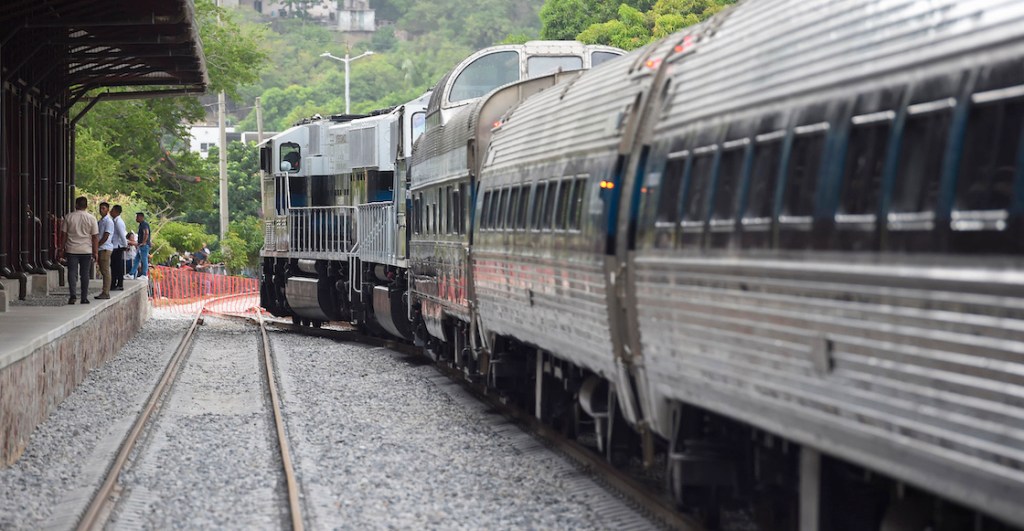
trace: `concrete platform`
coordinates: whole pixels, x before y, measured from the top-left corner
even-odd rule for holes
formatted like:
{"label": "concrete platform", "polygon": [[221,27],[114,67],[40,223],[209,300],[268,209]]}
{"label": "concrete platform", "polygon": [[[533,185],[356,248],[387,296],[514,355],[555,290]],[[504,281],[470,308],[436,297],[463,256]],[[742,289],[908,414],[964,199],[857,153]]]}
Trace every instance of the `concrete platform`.
{"label": "concrete platform", "polygon": [[90,305],[30,306],[10,306],[9,311],[0,313],[0,466],[10,465],[21,455],[35,426],[42,422],[54,408],[62,402],[87,375],[89,371],[114,357],[125,343],[136,334],[151,313],[146,281],[125,280],[125,291],[113,291],[110,300],[92,300]]}

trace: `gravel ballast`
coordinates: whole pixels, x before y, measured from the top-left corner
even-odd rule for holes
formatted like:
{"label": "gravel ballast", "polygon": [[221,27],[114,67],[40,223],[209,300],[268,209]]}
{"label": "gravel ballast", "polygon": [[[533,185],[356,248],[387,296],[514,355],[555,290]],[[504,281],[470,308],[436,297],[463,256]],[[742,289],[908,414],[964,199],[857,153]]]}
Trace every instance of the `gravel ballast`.
{"label": "gravel ballast", "polygon": [[69,397],[33,432],[25,452],[16,463],[0,472],[0,529],[39,529],[47,524],[67,520],[70,515],[56,513],[78,506],[70,499],[98,485],[105,465],[116,450],[116,444],[127,430],[158,378],[189,323],[181,318],[151,318],[134,338],[126,344],[115,358],[91,372]]}
{"label": "gravel ballast", "polygon": [[418,357],[409,357],[383,349],[316,338],[274,333],[271,339],[281,374],[282,399],[310,523],[317,529],[603,529],[607,524],[590,505],[602,496],[583,496],[567,486],[565,470],[569,468],[561,457],[549,452],[523,454],[514,442],[526,435],[470,400],[460,400],[458,389]]}
{"label": "gravel ballast", "polygon": [[[313,529],[602,529],[636,525],[635,514],[577,470],[443,376],[421,356],[409,356],[386,349],[288,333],[271,332],[282,402],[307,527]],[[237,320],[206,317],[189,358],[121,478],[121,498],[107,529],[280,529],[289,526],[284,486],[263,375],[257,327]],[[0,473],[0,529],[72,528],[190,321],[158,311],[115,359],[98,369],[34,432],[23,459]]]}

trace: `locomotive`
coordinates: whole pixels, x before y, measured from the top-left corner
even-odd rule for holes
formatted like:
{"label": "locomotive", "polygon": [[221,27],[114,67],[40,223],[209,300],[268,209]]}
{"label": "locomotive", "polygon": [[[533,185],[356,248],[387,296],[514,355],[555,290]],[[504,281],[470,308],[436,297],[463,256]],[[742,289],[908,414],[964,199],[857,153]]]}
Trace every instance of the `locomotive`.
{"label": "locomotive", "polygon": [[[501,59],[484,50],[463,62],[437,85],[422,108],[423,133],[397,151],[388,202],[396,211],[382,226],[394,228],[394,263],[360,258],[366,224],[360,215],[351,252],[267,251],[263,274],[265,307],[303,321],[343,320],[422,344],[427,352],[608,455],[663,467],[667,490],[680,505],[713,528],[740,520],[757,529],[1005,530],[1024,526],[1024,153],[1024,8],[1010,0],[749,1],[739,3],[704,22],[594,68],[595,56],[547,75],[527,76],[519,53],[519,70],[499,75]],[[303,230],[296,218],[267,219],[269,231],[294,241],[305,232],[336,230],[314,221]],[[366,118],[338,117],[339,124],[387,119],[395,110]],[[292,173],[280,173],[286,197]]]}

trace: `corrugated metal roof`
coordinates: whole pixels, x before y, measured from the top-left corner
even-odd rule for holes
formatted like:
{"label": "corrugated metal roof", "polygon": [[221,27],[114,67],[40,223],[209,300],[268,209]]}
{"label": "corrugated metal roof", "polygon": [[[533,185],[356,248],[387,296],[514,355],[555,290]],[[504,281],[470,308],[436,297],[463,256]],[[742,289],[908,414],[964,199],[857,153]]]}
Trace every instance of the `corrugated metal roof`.
{"label": "corrugated metal roof", "polygon": [[2,48],[5,81],[62,88],[75,97],[97,88],[120,87],[145,87],[141,93],[126,97],[157,95],[166,90],[204,92],[209,81],[206,64],[198,31],[194,0],[8,0],[0,12],[0,44]]}

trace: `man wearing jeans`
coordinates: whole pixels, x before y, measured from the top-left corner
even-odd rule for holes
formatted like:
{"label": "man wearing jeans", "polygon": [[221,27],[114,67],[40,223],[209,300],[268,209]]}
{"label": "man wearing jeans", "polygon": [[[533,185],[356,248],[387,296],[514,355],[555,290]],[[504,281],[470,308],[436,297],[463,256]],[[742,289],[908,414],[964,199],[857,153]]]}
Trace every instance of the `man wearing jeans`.
{"label": "man wearing jeans", "polygon": [[95,218],[87,212],[87,198],[79,197],[75,201],[76,211],[67,214],[61,227],[62,237],[62,243],[61,248],[65,254],[69,273],[68,278],[70,293],[68,304],[76,304],[76,286],[80,275],[82,280],[80,302],[88,305],[88,288],[90,272],[92,261],[97,260],[98,254],[98,226]]}
{"label": "man wearing jeans", "polygon": [[146,277],[148,270],[148,259],[151,242],[150,226],[145,220],[143,212],[137,212],[136,216],[136,220],[138,224],[137,239],[138,252],[132,267],[131,275],[135,278]]}

